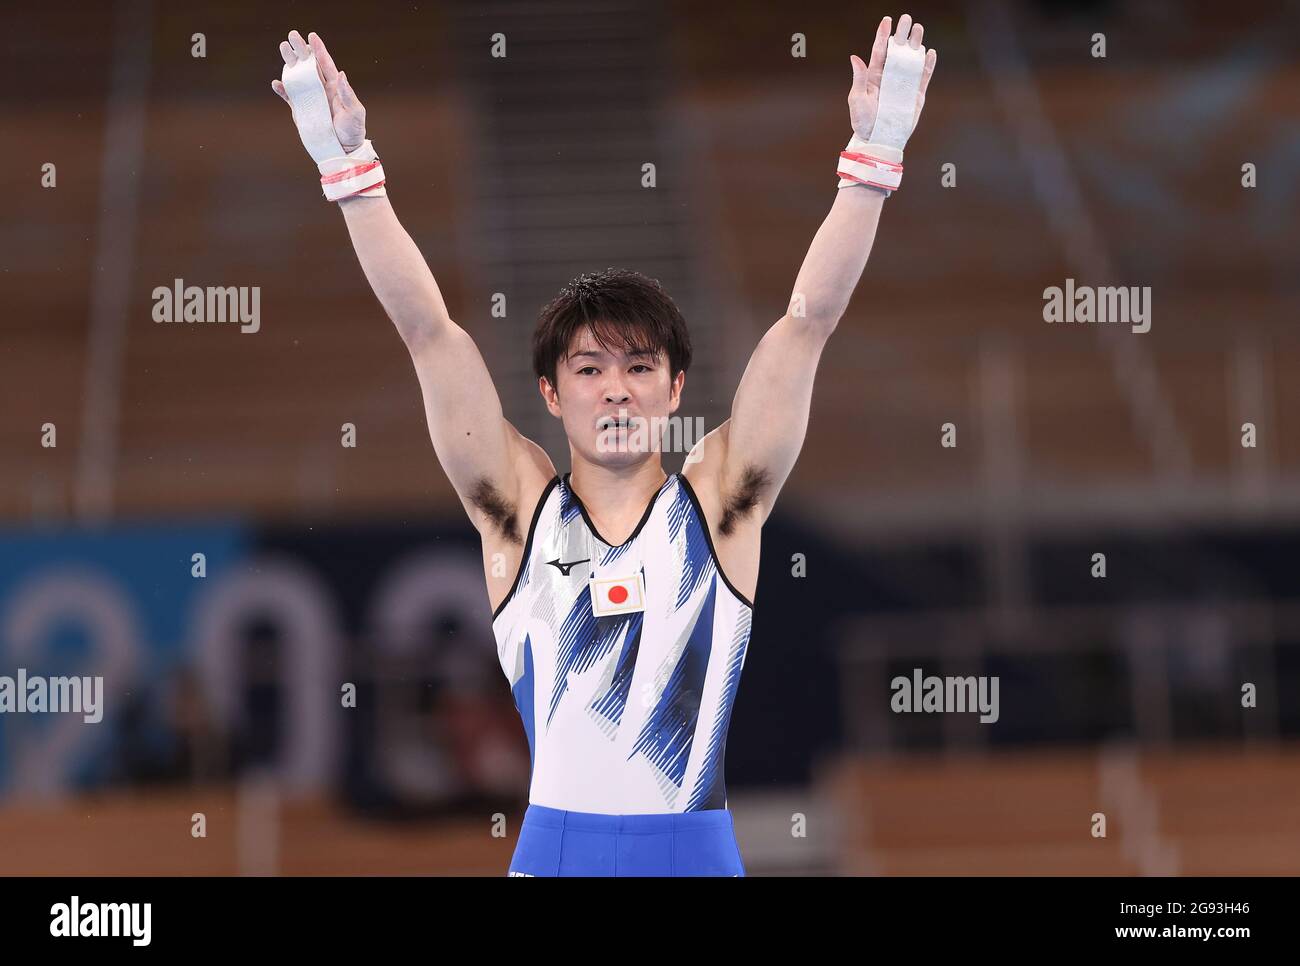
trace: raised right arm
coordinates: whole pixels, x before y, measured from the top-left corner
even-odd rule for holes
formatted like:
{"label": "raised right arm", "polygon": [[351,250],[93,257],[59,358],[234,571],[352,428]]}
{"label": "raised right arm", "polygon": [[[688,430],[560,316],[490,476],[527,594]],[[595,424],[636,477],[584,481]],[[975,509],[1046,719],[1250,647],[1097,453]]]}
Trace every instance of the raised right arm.
{"label": "raised right arm", "polygon": [[[489,528],[510,543],[521,542],[521,503],[555,473],[544,450],[520,434],[504,417],[500,400],[483,359],[470,335],[451,319],[436,281],[413,240],[399,222],[386,193],[368,192],[339,200],[358,259],[373,290],[409,351],[421,386],[430,436],[441,465],[480,533]],[[331,110],[333,125],[345,152],[363,144],[365,111],[343,73],[338,72],[321,39],[312,33],[307,44],[295,30],[280,48],[287,66],[314,57]],[[277,94],[289,101],[282,82],[273,82]]]}
{"label": "raised right arm", "polygon": [[353,245],[370,285],[398,331],[412,359],[422,391],[429,432],[438,460],[478,529],[487,525],[511,543],[522,539],[520,507],[526,493],[555,473],[543,449],[521,435],[504,417],[499,397],[486,365],[472,337],[450,317],[434,277],[409,234],[401,227],[387,197],[358,197],[341,202]]}

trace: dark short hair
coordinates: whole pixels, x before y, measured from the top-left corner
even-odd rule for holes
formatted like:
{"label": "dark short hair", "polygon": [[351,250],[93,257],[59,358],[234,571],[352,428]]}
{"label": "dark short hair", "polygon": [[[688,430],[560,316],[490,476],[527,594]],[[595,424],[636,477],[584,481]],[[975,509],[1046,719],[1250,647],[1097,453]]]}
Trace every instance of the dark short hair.
{"label": "dark short hair", "polygon": [[590,326],[593,337],[606,351],[664,351],[669,361],[671,379],[689,368],[692,354],[690,337],[682,314],[658,281],[631,270],[608,268],[603,271],[579,275],[564,286],[559,293],[541,312],[533,340],[533,365],[537,377],[546,377],[553,387],[557,387],[556,370],[560,361],[568,352],[573,339],[583,326]]}

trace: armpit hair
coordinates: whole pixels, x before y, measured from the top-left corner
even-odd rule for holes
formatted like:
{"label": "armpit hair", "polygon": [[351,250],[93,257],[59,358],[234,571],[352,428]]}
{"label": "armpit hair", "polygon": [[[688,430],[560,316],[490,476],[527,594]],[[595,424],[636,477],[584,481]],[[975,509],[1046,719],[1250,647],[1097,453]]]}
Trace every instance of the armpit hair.
{"label": "armpit hair", "polygon": [[470,496],[470,502],[487,517],[493,528],[508,542],[518,544],[523,542],[519,532],[517,517],[517,508],[506,499],[488,478],[480,478],[475,483]]}
{"label": "armpit hair", "polygon": [[757,507],[761,494],[771,486],[771,475],[765,470],[751,464],[746,466],[736,486],[723,496],[723,510],[718,530],[722,536],[729,536],[734,530],[737,523]]}

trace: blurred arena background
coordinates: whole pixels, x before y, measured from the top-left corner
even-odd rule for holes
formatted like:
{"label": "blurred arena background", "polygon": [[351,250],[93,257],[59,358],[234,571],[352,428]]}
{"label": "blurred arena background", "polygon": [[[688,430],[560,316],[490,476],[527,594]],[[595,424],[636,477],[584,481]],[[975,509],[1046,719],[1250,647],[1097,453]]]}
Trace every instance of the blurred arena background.
{"label": "blurred arena background", "polygon": [[[730,804],[750,874],[1298,874],[1300,866],[1300,271],[1300,19],[1294,6],[1149,3],[800,4],[597,2],[392,3],[358,17],[354,3],[116,3],[14,8],[5,16],[1,163],[10,198],[1,226],[0,673],[104,675],[105,716],[0,715],[0,874],[504,874],[527,793],[528,748],[494,650],[476,536],[433,456],[413,371],[270,84],[287,30],[319,31],[363,99],[396,210],[432,267],[454,318],[479,341],[511,420],[567,470],[565,439],[540,402],[526,347],[538,309],[573,274],[617,264],[659,277],[686,314],[698,345],[680,413],[718,424],[756,340],[783,312],[804,252],[834,199],[833,158],[847,139],[848,54],[866,55],[878,17],[912,12],[941,56],[901,192],[889,200],[866,275],[821,364],[807,444],[765,533],[754,630],[726,752]],[[1001,718],[891,713],[889,680],[917,667],[934,674],[999,676]],[[1044,323],[1043,290],[1065,282],[1152,287],[1152,329]],[[154,323],[151,292],[183,283],[261,288],[261,328]],[[488,56],[494,33],[507,35],[507,58]],[[657,188],[640,187],[644,162],[657,165]],[[939,446],[942,424],[956,425],[957,448]],[[356,684],[357,707],[340,707],[342,684]]]}

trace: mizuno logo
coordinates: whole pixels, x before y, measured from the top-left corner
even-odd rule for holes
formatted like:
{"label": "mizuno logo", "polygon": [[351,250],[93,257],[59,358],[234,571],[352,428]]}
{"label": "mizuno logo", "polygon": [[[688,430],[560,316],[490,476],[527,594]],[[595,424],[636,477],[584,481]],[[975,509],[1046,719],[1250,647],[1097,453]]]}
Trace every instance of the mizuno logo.
{"label": "mizuno logo", "polygon": [[590,558],[563,563],[557,558],[546,563],[556,566],[559,571],[565,576],[569,576],[571,568],[581,563],[590,562]]}

